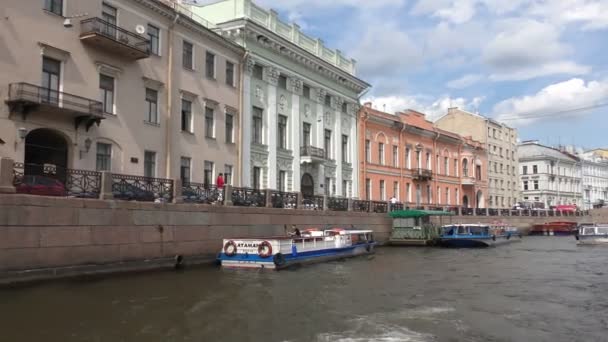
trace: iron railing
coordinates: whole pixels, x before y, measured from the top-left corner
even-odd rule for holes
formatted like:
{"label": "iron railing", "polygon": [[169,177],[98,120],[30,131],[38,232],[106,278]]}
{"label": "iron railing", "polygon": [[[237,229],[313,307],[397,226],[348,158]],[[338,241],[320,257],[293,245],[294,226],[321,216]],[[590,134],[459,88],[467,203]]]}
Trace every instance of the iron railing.
{"label": "iron railing", "polygon": [[183,184],[182,189],[182,198],[185,203],[213,204],[223,203],[223,189],[218,189],[216,185],[203,184],[191,182]]}
{"label": "iron railing", "polygon": [[383,201],[372,201],[371,204],[371,208],[374,213],[387,213],[388,211],[388,203]]}
{"label": "iron railing", "polygon": [[266,206],[266,193],[264,190],[248,188],[234,187],[231,194],[233,205],[238,206],[264,207]]}
{"label": "iron railing", "polygon": [[328,197],[328,203],[327,205],[329,210],[336,211],[348,211],[348,199],[346,198]]}
{"label": "iron railing", "polygon": [[389,208],[390,212],[391,211],[403,210],[404,208],[404,204],[400,202],[396,202],[398,203],[390,203]]}
{"label": "iron railing", "polygon": [[301,209],[312,210],[323,210],[324,208],[324,197],[322,196],[303,196],[303,199]]}
{"label": "iron railing", "polygon": [[431,179],[432,177],[432,170],[420,168],[414,170],[414,178],[417,179]]}
{"label": "iron railing", "polygon": [[277,191],[271,191],[270,195],[271,197],[271,203],[273,208],[277,208],[296,209],[298,206],[298,195],[297,193]]}
{"label": "iron railing", "polygon": [[97,17],[81,20],[81,36],[92,34],[100,34],[108,38],[148,55],[150,54],[149,39],[124,29],[116,25]]}
{"label": "iron railing", "polygon": [[114,199],[125,200],[129,200],[149,202],[162,202],[160,203],[171,202],[173,199],[173,188],[174,184],[173,180],[169,179],[154,178],[117,174],[112,174],[112,191]]}
{"label": "iron railing", "polygon": [[353,202],[353,206],[352,210],[358,212],[369,212],[371,207],[370,202],[371,201],[365,200],[354,200]]}
{"label": "iron railing", "polygon": [[310,146],[302,146],[300,149],[300,154],[301,156],[310,157],[314,157],[318,158],[325,159],[325,153],[324,149],[316,147]]}
{"label": "iron railing", "polygon": [[103,107],[101,102],[94,100],[63,92],[23,82],[18,83],[10,83],[9,88],[8,103],[25,102],[35,104],[44,104],[87,115],[103,117]]}
{"label": "iron railing", "polygon": [[98,198],[100,193],[101,185],[101,172],[64,168],[55,165],[47,164],[42,165],[34,164],[14,163],[13,174],[13,183],[18,193],[23,193],[36,195],[55,196],[65,196],[83,198]]}

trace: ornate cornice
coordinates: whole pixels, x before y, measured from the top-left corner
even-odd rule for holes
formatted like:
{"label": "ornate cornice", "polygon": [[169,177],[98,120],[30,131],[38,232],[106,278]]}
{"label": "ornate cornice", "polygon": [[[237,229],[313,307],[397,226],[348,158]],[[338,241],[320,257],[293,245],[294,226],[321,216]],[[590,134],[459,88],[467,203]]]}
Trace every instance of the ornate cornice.
{"label": "ornate cornice", "polygon": [[290,77],[289,80],[290,85],[289,87],[292,92],[298,95],[302,95],[303,93],[303,81],[300,79],[294,77]]}

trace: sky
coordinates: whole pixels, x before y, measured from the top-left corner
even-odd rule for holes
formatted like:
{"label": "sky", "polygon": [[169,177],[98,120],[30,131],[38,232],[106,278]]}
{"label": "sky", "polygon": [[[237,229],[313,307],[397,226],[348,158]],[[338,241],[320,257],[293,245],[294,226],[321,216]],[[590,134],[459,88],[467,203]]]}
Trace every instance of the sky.
{"label": "sky", "polygon": [[376,108],[392,112],[410,108],[425,113],[432,120],[446,113],[448,107],[457,107],[494,118],[518,129],[521,140],[538,140],[548,145],[573,144],[588,148],[608,146],[608,92],[608,0],[254,0],[263,7],[276,9],[283,20],[297,22],[305,33],[322,39],[328,47],[337,48],[357,60],[357,76],[371,84],[372,88],[363,97],[363,101],[372,101]]}

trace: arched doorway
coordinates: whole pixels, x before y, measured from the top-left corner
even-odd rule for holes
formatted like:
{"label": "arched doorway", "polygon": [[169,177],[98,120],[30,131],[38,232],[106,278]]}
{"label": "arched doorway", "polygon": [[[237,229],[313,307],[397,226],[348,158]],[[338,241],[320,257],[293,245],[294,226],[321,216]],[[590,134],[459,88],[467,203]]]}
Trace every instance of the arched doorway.
{"label": "arched doorway", "polygon": [[464,195],[462,200],[463,206],[464,208],[468,208],[469,206],[469,200],[467,195]]}
{"label": "arched doorway", "polygon": [[476,207],[479,208],[485,208],[485,198],[481,190],[478,190],[477,194],[476,195]]}
{"label": "arched doorway", "polygon": [[[51,175],[56,178],[61,180],[65,180],[66,173],[66,169],[68,165],[68,143],[64,137],[56,131],[49,129],[37,129],[32,131],[26,136],[25,140],[24,171],[26,175]],[[54,168],[45,170],[44,165],[54,165]]]}
{"label": "arched doorway", "polygon": [[304,173],[301,180],[301,192],[304,198],[305,197],[310,197],[314,195],[314,181],[312,176],[308,173]]}

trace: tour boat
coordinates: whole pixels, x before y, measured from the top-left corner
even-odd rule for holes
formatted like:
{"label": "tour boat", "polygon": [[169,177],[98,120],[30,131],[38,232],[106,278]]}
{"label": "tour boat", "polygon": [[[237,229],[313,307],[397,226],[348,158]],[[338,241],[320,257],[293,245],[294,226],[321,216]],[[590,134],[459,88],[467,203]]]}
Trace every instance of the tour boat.
{"label": "tour boat", "polygon": [[556,222],[548,222],[546,223],[533,225],[532,229],[530,230],[529,235],[554,236],[573,235],[576,231],[576,222],[560,221]]}
{"label": "tour boat", "polygon": [[442,227],[442,233],[440,236],[440,245],[446,247],[467,248],[490,247],[516,241],[521,241],[521,234],[515,234],[502,228],[497,228],[490,225],[478,224],[450,224]]}
{"label": "tour boat", "polygon": [[578,245],[589,245],[608,244],[608,224],[597,225],[582,225],[578,228],[578,232],[575,236]]}
{"label": "tour boat", "polygon": [[349,230],[338,228],[320,230],[315,228],[303,230],[299,235],[289,236],[223,239],[223,249],[218,255],[218,261],[222,267],[237,268],[260,268],[279,269],[298,264],[306,264],[327,261],[373,253],[376,243],[371,230]]}

